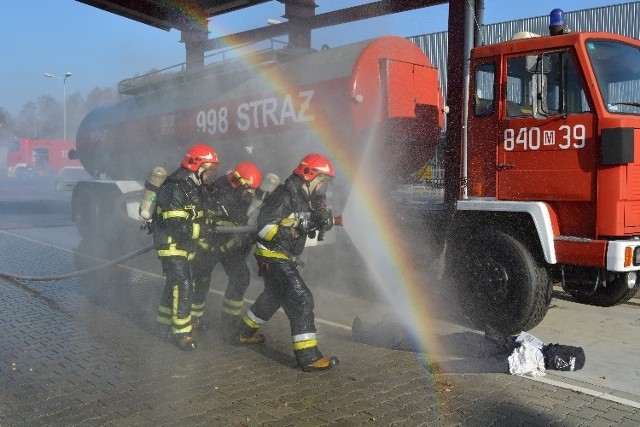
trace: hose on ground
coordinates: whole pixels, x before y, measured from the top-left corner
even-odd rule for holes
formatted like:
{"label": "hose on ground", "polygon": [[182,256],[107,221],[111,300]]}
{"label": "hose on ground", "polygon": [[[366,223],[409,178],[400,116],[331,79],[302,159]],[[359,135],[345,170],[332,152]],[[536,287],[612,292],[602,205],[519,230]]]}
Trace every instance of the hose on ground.
{"label": "hose on ground", "polygon": [[0,271],[0,278],[4,278],[12,280],[35,281],[55,281],[78,277],[97,271],[105,269],[129,260],[149,251],[154,248],[154,244],[150,244],[133,252],[103,264],[95,266],[85,269],[69,273],[49,276],[29,276],[3,272]]}

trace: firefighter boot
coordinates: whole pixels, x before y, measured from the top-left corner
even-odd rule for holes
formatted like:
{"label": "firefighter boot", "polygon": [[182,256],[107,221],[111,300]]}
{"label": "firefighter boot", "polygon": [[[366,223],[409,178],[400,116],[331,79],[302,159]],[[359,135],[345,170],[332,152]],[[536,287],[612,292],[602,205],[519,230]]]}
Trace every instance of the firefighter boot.
{"label": "firefighter boot", "polygon": [[237,335],[237,340],[234,344],[241,345],[246,345],[259,344],[264,342],[265,338],[263,334],[257,333],[255,333],[251,335],[246,336],[248,335],[241,334]]}
{"label": "firefighter boot", "polygon": [[339,364],[338,358],[331,356],[333,357],[323,357],[307,365],[301,366],[301,369],[305,372],[328,370],[335,366]]}
{"label": "firefighter boot", "polygon": [[202,332],[207,330],[208,329],[208,325],[205,321],[203,317],[196,317],[192,318],[192,329],[195,330]]}
{"label": "firefighter boot", "polygon": [[196,349],[197,345],[192,335],[190,334],[174,334],[173,339],[177,347],[185,351],[191,351]]}
{"label": "firefighter boot", "polygon": [[232,344],[239,345],[246,345],[259,344],[264,342],[265,338],[263,334],[257,333],[258,328],[254,328],[249,326],[245,323],[241,323],[239,327],[236,330],[236,332],[233,338]]}

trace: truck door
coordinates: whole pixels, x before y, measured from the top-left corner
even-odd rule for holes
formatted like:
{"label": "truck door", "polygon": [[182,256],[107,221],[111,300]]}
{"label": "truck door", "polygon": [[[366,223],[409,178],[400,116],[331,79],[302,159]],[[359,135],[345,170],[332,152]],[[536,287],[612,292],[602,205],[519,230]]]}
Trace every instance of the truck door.
{"label": "truck door", "polygon": [[496,84],[498,57],[491,59],[484,59],[472,69],[471,78],[472,96],[470,100],[471,105],[469,117],[468,152],[468,189],[470,196],[481,197],[495,197],[496,185],[495,163],[496,157],[495,149],[499,123],[499,118],[497,105]]}
{"label": "truck door", "polygon": [[594,197],[597,155],[594,137],[595,119],[574,59],[567,49],[540,55],[518,56],[507,58],[502,103],[502,125],[498,139],[497,162],[497,198],[504,200],[539,200],[551,202],[590,202]]}

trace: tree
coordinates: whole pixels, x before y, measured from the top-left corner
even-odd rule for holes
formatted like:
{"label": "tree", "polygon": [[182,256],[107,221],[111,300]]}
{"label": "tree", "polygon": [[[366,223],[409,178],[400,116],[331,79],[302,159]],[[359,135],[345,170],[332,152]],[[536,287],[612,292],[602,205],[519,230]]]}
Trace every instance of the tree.
{"label": "tree", "polygon": [[[20,138],[45,139],[62,139],[64,135],[64,106],[50,96],[41,96],[36,102],[30,101],[24,104],[16,119],[12,119],[7,111],[0,107],[0,138],[7,134]],[[116,98],[115,90],[111,88],[101,88],[95,87],[85,100],[80,92],[75,92],[68,96],[66,102],[66,112],[67,138],[73,140],[81,122],[88,112],[99,106],[114,102]]]}

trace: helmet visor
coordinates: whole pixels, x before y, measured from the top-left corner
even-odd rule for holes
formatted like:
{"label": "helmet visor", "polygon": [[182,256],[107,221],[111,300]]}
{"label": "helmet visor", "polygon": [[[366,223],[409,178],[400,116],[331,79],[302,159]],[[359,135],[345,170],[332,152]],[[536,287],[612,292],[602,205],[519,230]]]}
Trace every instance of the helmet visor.
{"label": "helmet visor", "polygon": [[319,175],[313,180],[316,181],[314,188],[313,186],[313,191],[315,194],[320,196],[325,195],[328,191],[329,186],[332,182],[333,178],[327,175]]}
{"label": "helmet visor", "polygon": [[200,178],[203,183],[210,183],[214,181],[216,177],[216,173],[218,169],[218,163],[202,163],[200,167]]}

